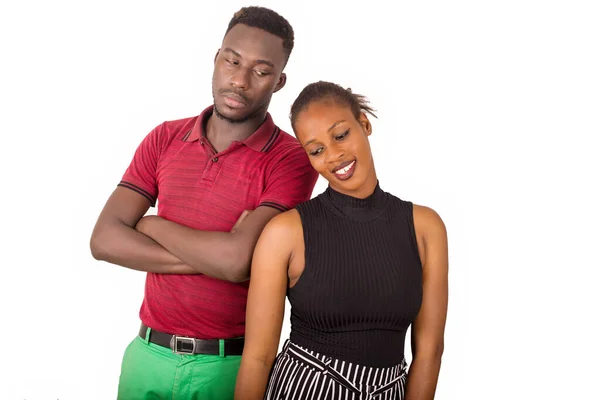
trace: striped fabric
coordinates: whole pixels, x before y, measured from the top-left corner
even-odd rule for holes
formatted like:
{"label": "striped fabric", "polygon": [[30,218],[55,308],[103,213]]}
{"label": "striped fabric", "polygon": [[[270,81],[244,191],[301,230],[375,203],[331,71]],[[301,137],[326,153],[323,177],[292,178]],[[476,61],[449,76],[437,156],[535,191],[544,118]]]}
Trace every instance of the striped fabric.
{"label": "striped fabric", "polygon": [[264,399],[269,400],[375,400],[402,400],[404,396],[406,380],[406,369],[407,365],[404,359],[396,366],[384,368],[367,367],[343,361],[314,352],[299,346],[287,340],[282,351],[275,361]]}

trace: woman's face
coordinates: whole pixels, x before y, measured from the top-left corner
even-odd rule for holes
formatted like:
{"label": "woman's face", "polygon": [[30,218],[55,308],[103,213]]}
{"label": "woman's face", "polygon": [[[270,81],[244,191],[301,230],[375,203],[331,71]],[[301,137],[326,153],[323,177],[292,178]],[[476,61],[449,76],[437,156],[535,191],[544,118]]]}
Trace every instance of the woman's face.
{"label": "woman's face", "polygon": [[314,169],[327,180],[332,188],[339,192],[352,196],[362,198],[369,196],[372,192],[377,182],[368,136],[371,134],[371,125],[365,114],[361,113],[358,120],[354,116],[350,107],[332,100],[312,102],[298,114],[295,123],[295,134],[307,153]]}

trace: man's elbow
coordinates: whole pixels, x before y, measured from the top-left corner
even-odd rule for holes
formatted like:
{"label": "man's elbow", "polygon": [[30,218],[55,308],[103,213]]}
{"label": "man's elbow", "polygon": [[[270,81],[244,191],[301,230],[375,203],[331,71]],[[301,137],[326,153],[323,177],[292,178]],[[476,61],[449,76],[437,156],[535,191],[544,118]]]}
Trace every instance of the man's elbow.
{"label": "man's elbow", "polygon": [[90,241],[90,247],[91,253],[94,259],[101,261],[106,261],[110,254],[110,245],[109,236],[101,231],[95,231],[92,235]]}
{"label": "man's elbow", "polygon": [[229,271],[227,275],[227,280],[234,283],[240,283],[248,280],[250,277],[249,270],[250,272],[250,263],[248,262],[239,261],[233,264]]}
{"label": "man's elbow", "polygon": [[101,261],[105,260],[106,252],[102,242],[99,237],[99,235],[93,234],[90,240],[90,247],[91,253],[94,259]]}
{"label": "man's elbow", "polygon": [[231,282],[238,283],[249,280],[251,260],[251,252],[245,251],[238,247],[239,248],[234,248],[229,252],[228,257],[227,268],[224,275],[226,280]]}

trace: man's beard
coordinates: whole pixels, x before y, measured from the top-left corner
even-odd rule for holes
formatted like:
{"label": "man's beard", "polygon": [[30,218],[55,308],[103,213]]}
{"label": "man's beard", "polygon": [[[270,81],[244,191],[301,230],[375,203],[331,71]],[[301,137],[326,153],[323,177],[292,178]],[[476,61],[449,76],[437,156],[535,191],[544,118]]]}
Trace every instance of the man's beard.
{"label": "man's beard", "polygon": [[251,119],[261,112],[262,107],[244,116],[237,118],[232,118],[227,116],[220,112],[216,103],[215,101],[213,111],[215,115],[219,118],[228,122],[232,124],[241,124]]}
{"label": "man's beard", "polygon": [[[218,118],[226,121],[232,124],[241,124],[246,122],[250,120],[255,117],[268,108],[270,102],[270,98],[262,105],[253,111],[246,115],[238,118],[232,118],[225,115],[220,111],[216,103],[216,97],[215,99],[214,88],[213,91],[213,106],[214,104],[213,112]],[[222,90],[218,94],[226,93],[226,91]],[[248,100],[242,96],[244,100]],[[214,85],[214,78],[213,80],[213,87]]]}

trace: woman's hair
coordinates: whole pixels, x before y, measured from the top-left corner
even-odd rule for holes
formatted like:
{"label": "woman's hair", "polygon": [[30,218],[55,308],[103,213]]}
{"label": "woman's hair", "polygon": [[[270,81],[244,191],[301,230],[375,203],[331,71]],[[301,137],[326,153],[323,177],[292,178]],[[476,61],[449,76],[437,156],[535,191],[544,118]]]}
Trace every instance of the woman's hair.
{"label": "woman's hair", "polygon": [[295,124],[299,113],[309,106],[312,103],[318,101],[333,101],[345,106],[351,108],[353,114],[357,120],[362,112],[370,114],[377,118],[368,100],[365,96],[358,94],[352,92],[350,88],[346,89],[339,85],[331,82],[319,81],[308,85],[303,89],[294,102],[291,108],[290,117],[292,127],[295,131]]}

